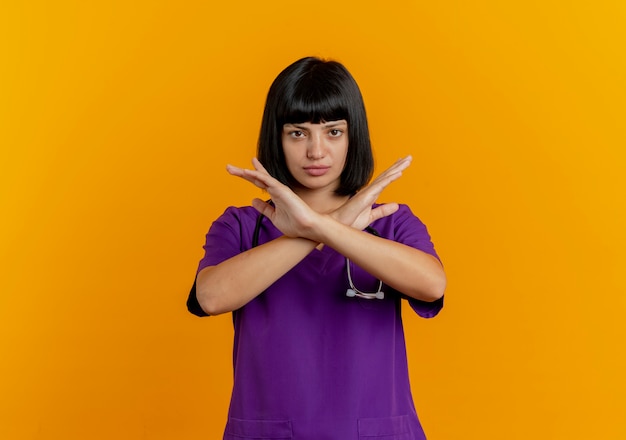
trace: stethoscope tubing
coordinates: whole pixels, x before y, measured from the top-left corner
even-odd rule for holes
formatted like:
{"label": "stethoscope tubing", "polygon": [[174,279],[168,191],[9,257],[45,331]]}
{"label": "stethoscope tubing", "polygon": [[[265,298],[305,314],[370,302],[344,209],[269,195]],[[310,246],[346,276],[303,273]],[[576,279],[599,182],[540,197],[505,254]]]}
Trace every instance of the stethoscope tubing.
{"label": "stethoscope tubing", "polygon": [[[346,269],[349,287],[346,292],[346,297],[356,297],[366,299],[384,299],[384,293],[381,289],[383,284],[379,278],[379,284],[376,292],[365,292],[360,290],[355,286],[351,276],[350,261],[346,256]],[[263,214],[259,214],[256,222],[252,240],[252,248],[257,247],[259,238],[260,230],[264,216]],[[370,226],[367,226],[364,230],[376,236],[381,237],[377,230]]]}

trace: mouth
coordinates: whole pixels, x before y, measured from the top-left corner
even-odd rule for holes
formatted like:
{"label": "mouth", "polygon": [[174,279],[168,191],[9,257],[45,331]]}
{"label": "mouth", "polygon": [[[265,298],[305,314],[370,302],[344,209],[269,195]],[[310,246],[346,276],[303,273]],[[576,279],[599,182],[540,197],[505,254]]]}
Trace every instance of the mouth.
{"label": "mouth", "polygon": [[313,176],[321,176],[325,174],[329,171],[330,167],[328,166],[311,166],[307,167],[304,167],[305,172],[310,175]]}

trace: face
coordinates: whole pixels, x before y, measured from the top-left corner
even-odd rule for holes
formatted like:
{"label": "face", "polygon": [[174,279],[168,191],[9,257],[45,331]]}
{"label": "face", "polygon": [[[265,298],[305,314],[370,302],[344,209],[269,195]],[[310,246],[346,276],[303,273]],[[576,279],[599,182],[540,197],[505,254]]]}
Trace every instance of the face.
{"label": "face", "polygon": [[320,124],[304,123],[284,124],[282,135],[282,144],[288,170],[301,187],[293,189],[322,190],[333,191],[339,187],[340,177],[345,165],[348,148],[348,126],[346,120],[321,122]]}

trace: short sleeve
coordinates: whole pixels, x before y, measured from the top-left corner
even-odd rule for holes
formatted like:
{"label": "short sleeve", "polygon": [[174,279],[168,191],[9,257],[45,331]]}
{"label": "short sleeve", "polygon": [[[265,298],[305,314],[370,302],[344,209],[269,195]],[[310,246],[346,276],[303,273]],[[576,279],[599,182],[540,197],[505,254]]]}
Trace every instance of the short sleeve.
{"label": "short sleeve", "polygon": [[[218,264],[242,252],[242,226],[241,209],[229,207],[218,219],[214,221],[206,235],[206,239],[204,247],[204,256],[200,261],[196,273],[196,277],[199,272],[206,267],[213,266]],[[197,300],[196,291],[196,282],[194,279],[194,283],[190,291],[187,301],[187,308],[189,312],[197,316],[203,317],[208,315],[202,308]]]}
{"label": "short sleeve", "polygon": [[[441,261],[431,240],[431,238],[425,225],[418,217],[413,214],[407,205],[400,205],[399,210],[392,216],[393,220],[393,239],[398,242],[412,247],[433,256]],[[427,318],[435,317],[443,307],[444,297],[432,302],[424,301],[412,298],[407,298],[411,307],[420,317]]]}
{"label": "short sleeve", "polygon": [[218,219],[214,221],[206,235],[205,245],[203,247],[205,253],[198,266],[197,273],[206,267],[214,266],[242,252],[242,228],[241,209],[229,207]]}

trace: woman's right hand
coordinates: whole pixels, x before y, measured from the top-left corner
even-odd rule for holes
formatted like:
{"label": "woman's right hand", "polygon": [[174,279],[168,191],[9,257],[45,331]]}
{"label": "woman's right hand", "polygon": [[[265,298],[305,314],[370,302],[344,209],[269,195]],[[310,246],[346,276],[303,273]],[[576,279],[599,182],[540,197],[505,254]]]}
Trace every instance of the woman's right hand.
{"label": "woman's right hand", "polygon": [[382,173],[378,176],[367,186],[360,191],[339,208],[330,214],[336,220],[343,224],[351,226],[356,229],[363,230],[374,221],[392,214],[398,210],[398,203],[383,204],[375,208],[372,207],[384,189],[391,183],[401,177],[403,171],[411,164],[412,159],[411,155],[398,160]]}
{"label": "woman's right hand", "polygon": [[252,183],[256,186],[266,191],[270,195],[273,205],[257,198],[252,201],[252,205],[258,212],[266,217],[287,237],[299,237],[311,239],[312,227],[316,220],[320,215],[312,209],[288,187],[270,175],[260,162],[255,157],[252,161],[254,169],[245,169],[229,165],[226,170],[232,175],[240,177]]}

